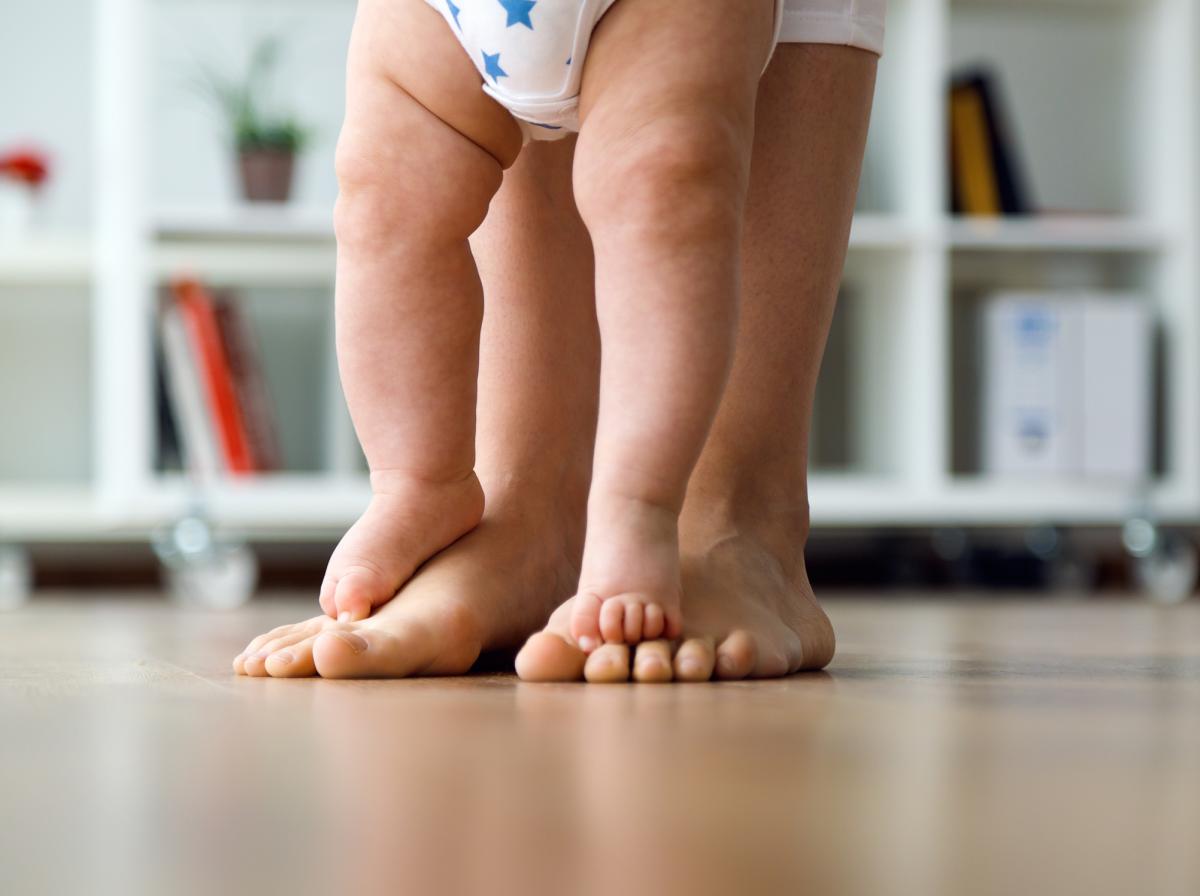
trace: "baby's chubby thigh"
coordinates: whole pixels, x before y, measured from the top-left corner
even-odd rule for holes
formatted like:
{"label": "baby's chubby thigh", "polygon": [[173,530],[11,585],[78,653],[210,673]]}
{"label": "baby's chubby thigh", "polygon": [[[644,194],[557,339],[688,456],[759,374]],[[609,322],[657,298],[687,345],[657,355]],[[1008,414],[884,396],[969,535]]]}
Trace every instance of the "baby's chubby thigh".
{"label": "baby's chubby thigh", "polygon": [[341,143],[345,144],[360,136],[363,142],[403,138],[410,142],[421,139],[394,107],[413,102],[429,112],[432,120],[426,123],[431,147],[440,142],[432,132],[440,124],[493,157],[505,169],[514,162],[522,146],[522,134],[513,116],[481,89],[481,77],[443,17],[422,0],[359,0],[348,56],[346,116]]}

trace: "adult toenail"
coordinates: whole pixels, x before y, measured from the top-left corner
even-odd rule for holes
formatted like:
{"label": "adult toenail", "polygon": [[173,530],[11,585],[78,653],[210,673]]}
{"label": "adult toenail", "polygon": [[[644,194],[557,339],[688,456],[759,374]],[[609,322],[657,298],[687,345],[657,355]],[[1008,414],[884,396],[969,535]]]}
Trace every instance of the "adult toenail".
{"label": "adult toenail", "polygon": [[337,631],[339,632],[330,632],[349,646],[356,654],[365,651],[369,644],[360,636],[352,632]]}
{"label": "adult toenail", "polygon": [[293,655],[288,652],[281,652],[273,655],[278,664],[285,665],[292,663],[294,659]]}

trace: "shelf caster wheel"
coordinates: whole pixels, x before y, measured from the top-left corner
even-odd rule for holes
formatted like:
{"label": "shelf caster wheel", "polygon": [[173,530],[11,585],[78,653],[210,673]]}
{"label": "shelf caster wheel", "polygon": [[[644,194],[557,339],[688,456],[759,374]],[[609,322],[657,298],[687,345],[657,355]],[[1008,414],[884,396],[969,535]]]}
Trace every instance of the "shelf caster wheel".
{"label": "shelf caster wheel", "polygon": [[32,594],[33,582],[33,568],[28,552],[19,546],[0,544],[0,611],[16,609],[28,602]]}
{"label": "shelf caster wheel", "polygon": [[1196,547],[1192,541],[1182,536],[1161,531],[1152,521],[1142,518],[1135,518],[1126,523],[1123,530],[1123,541],[1127,551],[1134,559],[1135,578],[1141,590],[1154,602],[1166,604],[1180,604],[1191,596],[1195,588],[1199,563]]}
{"label": "shelf caster wheel", "polygon": [[245,544],[219,540],[207,520],[198,515],[188,515],[155,538],[154,548],[160,562],[166,589],[173,600],[184,605],[209,609],[230,609],[245,605],[254,594],[258,577],[258,564],[253,551]]}

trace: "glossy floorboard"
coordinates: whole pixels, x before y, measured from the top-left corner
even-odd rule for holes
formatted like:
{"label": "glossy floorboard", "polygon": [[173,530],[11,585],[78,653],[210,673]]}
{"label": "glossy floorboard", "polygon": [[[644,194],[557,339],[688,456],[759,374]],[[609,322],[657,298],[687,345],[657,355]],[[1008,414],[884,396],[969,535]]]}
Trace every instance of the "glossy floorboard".
{"label": "glossy floorboard", "polygon": [[505,673],[407,682],[282,681],[233,678],[227,662],[251,635],[308,610],[309,602],[263,601],[233,614],[181,611],[155,599],[115,600],[101,595],[71,601],[43,598],[0,621],[0,894],[241,894],[641,893],[1200,894],[1200,602],[1170,610],[1119,600],[1032,603],[960,596],[953,600],[830,600],[841,648],[829,673],[762,683],[674,686],[524,685]]}

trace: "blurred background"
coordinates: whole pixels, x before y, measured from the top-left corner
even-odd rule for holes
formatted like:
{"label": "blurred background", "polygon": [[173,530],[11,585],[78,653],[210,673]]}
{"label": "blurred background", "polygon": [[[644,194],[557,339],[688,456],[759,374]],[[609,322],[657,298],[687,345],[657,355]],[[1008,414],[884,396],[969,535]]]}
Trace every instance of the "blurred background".
{"label": "blurred background", "polygon": [[[813,447],[811,572],[817,586],[1145,595],[1165,602],[1187,599],[1196,585],[1195,528],[1200,522],[1200,225],[1197,214],[1195,15],[1191,0],[892,0],[866,159],[840,304],[820,384]],[[18,604],[37,588],[165,585],[177,599],[233,605],[272,587],[315,588],[331,547],[366,503],[365,467],[342,402],[331,344],[333,149],[342,112],[344,55],[355,4],[348,0],[45,0],[0,6],[0,603]]]}

